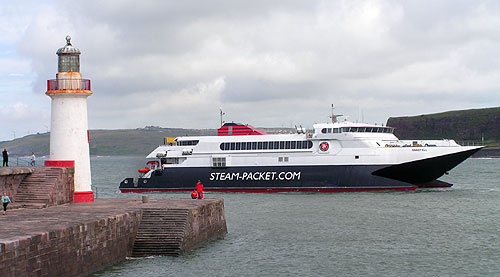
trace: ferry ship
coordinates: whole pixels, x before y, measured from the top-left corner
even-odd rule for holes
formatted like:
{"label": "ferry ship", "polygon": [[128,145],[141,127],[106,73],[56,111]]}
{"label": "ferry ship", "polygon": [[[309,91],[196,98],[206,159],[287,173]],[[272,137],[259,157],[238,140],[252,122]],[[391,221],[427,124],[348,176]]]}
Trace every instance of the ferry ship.
{"label": "ferry ship", "polygon": [[138,178],[126,178],[119,185],[121,192],[152,192],[192,191],[198,179],[203,183],[205,191],[230,192],[343,192],[392,190],[409,191],[421,188],[448,187],[453,185],[438,179],[463,161],[482,148],[482,146],[461,146],[451,139],[433,140],[400,140],[394,134],[395,129],[391,127],[345,121],[338,121],[339,115],[331,114],[331,122],[313,125],[313,131],[309,133],[302,127],[297,128],[294,134],[268,134],[249,125],[226,123],[219,129],[216,136],[188,136],[165,139],[164,144],[156,148],[147,157],[147,167],[138,170],[142,175]]}

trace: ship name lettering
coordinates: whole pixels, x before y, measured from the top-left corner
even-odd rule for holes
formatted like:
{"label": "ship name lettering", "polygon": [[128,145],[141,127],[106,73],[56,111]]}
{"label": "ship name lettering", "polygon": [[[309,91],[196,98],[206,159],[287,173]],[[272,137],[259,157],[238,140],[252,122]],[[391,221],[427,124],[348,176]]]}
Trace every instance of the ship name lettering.
{"label": "ship name lettering", "polygon": [[221,173],[211,173],[210,175],[210,179],[211,181],[216,180],[220,179],[218,178],[220,174]]}
{"label": "ship name lettering", "polygon": [[226,173],[222,172],[218,172],[210,173],[210,181],[234,181],[232,180],[241,181],[245,181],[249,180],[258,181],[268,181],[279,180],[283,181],[284,180],[288,181],[293,180],[300,180],[301,176],[301,172],[272,172],[266,171],[268,172],[240,172],[232,173],[228,172]]}

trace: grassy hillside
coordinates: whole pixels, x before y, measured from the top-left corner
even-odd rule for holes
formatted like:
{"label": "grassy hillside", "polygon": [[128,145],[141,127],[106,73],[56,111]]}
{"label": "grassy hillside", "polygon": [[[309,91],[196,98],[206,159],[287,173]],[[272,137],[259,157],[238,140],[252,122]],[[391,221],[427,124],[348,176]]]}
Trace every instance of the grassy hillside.
{"label": "grassy hillside", "polygon": [[[216,135],[217,131],[214,129],[192,129],[170,128],[164,128],[149,126],[144,128],[115,130],[90,130],[90,151],[91,155],[136,155],[145,156],[163,142],[164,137],[193,136],[199,136]],[[7,148],[9,152],[12,156],[29,156],[32,151],[41,156],[49,154],[49,133],[30,135],[10,141],[0,142],[0,149]],[[269,133],[286,132],[292,131],[291,129],[283,128],[266,128],[261,130]]]}
{"label": "grassy hillside", "polygon": [[169,128],[148,127],[144,128],[138,129],[114,130],[90,130],[90,151],[91,155],[146,155],[151,152],[154,148],[163,143],[164,137],[173,137],[189,135],[192,136],[198,136],[215,135],[217,130],[209,129],[187,129]]}
{"label": "grassy hillside", "polygon": [[395,134],[401,139],[434,139],[449,138],[461,141],[481,141],[483,137],[485,141],[493,143],[500,141],[500,107],[494,108],[477,109],[453,111],[440,113],[408,117],[392,117],[387,120],[387,126],[397,127]]}
{"label": "grassy hillside", "polygon": [[0,150],[6,148],[11,156],[29,156],[33,152],[38,154],[36,155],[44,155],[49,152],[49,133],[44,133],[42,134],[37,134],[29,135],[9,141],[0,142]]}
{"label": "grassy hillside", "polygon": [[[433,139],[450,138],[459,141],[481,141],[483,137],[486,143],[497,146],[500,141],[500,107],[494,108],[452,111],[434,114],[406,117],[392,117],[388,119],[387,126],[397,127],[395,134],[401,139]],[[216,129],[194,129],[164,128],[149,126],[144,128],[115,130],[90,130],[90,155],[136,155],[145,156],[163,142],[164,137],[216,135]],[[32,151],[40,156],[49,154],[49,133],[30,135],[10,141],[0,142],[0,149],[7,148],[12,156],[29,156]],[[294,132],[288,128],[260,128],[267,133],[287,132]]]}

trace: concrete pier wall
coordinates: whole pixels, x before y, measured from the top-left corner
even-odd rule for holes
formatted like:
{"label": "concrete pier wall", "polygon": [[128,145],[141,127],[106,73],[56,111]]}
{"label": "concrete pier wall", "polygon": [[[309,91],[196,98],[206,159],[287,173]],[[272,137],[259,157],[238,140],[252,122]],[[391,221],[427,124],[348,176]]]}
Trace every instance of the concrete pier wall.
{"label": "concrete pier wall", "polygon": [[171,199],[153,200],[147,204],[137,200],[123,199],[97,199],[92,203],[83,203],[55,206],[43,209],[22,209],[10,211],[7,216],[0,217],[0,268],[1,276],[79,276],[92,273],[119,262],[130,256],[138,228],[140,224],[143,209],[159,208],[164,209],[188,209],[191,216],[186,228],[187,234],[182,251],[184,253],[213,238],[219,237],[227,232],[223,200],[219,199],[194,200],[188,199]]}

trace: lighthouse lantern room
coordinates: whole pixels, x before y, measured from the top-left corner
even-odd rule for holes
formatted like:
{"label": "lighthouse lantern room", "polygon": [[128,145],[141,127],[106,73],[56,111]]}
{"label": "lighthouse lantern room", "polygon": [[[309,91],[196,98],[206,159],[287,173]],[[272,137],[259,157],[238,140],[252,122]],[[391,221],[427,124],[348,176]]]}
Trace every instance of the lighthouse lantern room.
{"label": "lighthouse lantern room", "polygon": [[91,95],[90,80],[81,78],[80,67],[80,50],[72,46],[71,41],[71,36],[66,36],[66,45],[57,51],[58,59],[58,72],[55,79],[47,81],[47,90],[46,94],[52,99],[51,104],[50,154],[50,158],[45,162],[45,166],[70,167],[74,167],[74,193],[73,202],[91,202],[95,199],[91,187],[91,178],[89,148],[88,117],[87,116],[87,97]]}

